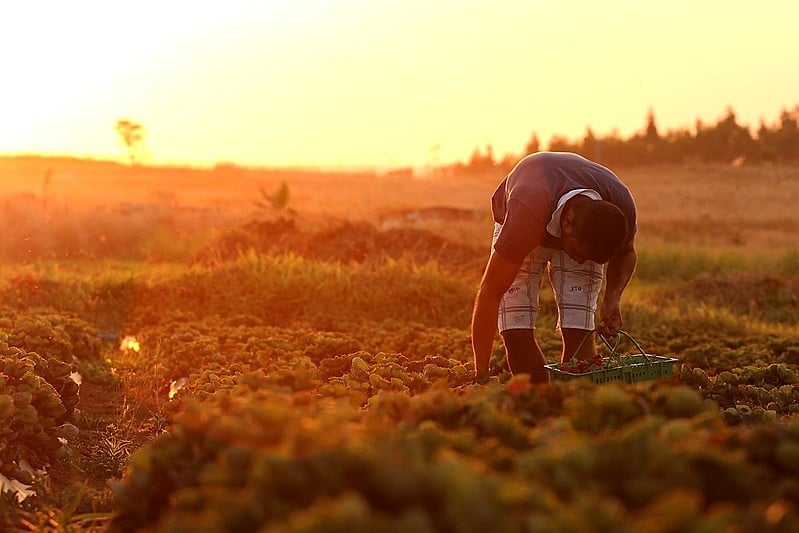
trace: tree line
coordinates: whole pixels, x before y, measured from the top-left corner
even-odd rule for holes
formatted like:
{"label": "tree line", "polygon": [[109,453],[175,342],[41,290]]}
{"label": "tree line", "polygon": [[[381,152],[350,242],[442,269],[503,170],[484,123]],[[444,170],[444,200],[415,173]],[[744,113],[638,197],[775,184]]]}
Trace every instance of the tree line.
{"label": "tree line", "polygon": [[524,155],[542,150],[575,152],[608,166],[660,164],[665,163],[723,163],[730,164],[799,163],[799,105],[781,110],[778,122],[769,125],[762,120],[754,133],[750,127],[740,124],[733,109],[728,107],[725,114],[714,124],[705,124],[697,118],[694,129],[682,128],[661,132],[657,126],[654,110],[647,112],[645,128],[624,139],[616,131],[604,136],[597,136],[589,126],[581,139],[571,140],[561,135],[553,135],[545,149],[535,132],[525,147],[525,153],[520,155],[507,155],[499,160],[495,158],[492,147],[488,145],[485,150],[475,149],[467,164],[459,163],[454,170],[485,171],[499,167],[510,169]]}

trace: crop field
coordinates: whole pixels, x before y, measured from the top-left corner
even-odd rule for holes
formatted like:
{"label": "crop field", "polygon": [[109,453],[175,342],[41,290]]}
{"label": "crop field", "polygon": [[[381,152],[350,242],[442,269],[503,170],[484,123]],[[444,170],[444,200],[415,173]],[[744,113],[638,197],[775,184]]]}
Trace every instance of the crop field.
{"label": "crop field", "polygon": [[[649,353],[677,358],[672,376],[642,383],[597,385],[584,378],[538,386],[507,372],[500,337],[496,338],[488,383],[474,384],[469,329],[473,300],[488,254],[492,224],[487,205],[502,172],[477,176],[419,176],[248,169],[228,165],[212,169],[152,168],[73,160],[0,157],[0,501],[0,531],[307,532],[639,532],[799,531],[799,166],[674,166],[615,169],[635,195],[639,211],[639,268],[622,301],[626,329]],[[561,350],[552,295],[544,290],[537,333],[548,360],[557,362]]]}

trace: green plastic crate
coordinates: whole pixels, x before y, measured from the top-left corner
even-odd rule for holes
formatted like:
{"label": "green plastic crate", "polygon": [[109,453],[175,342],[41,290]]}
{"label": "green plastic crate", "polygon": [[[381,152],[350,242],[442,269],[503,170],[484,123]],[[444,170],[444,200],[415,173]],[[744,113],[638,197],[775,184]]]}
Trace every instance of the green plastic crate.
{"label": "green plastic crate", "polygon": [[[544,365],[553,380],[566,381],[574,379],[589,379],[598,384],[615,382],[634,383],[654,380],[673,375],[673,366],[679,359],[645,353],[638,343],[626,332],[620,331],[613,347],[603,336],[597,335],[610,350],[610,355],[603,357],[603,366],[595,370],[584,373],[575,373],[561,370],[561,363]],[[618,347],[622,336],[627,337],[638,349],[640,353],[623,355],[618,353]],[[583,340],[589,337],[588,333]]]}

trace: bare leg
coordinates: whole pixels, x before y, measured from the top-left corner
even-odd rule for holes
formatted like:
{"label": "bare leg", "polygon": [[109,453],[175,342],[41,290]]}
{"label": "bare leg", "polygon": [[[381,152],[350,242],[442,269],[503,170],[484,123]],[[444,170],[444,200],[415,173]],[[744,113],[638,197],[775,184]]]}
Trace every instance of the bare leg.
{"label": "bare leg", "polygon": [[[561,330],[563,341],[563,350],[561,362],[565,362],[571,359],[575,354],[579,345],[579,353],[576,353],[576,358],[580,360],[591,360],[597,353],[595,342],[595,334],[587,330],[567,328],[562,328]],[[580,346],[586,334],[590,335]]]}
{"label": "bare leg", "polygon": [[505,346],[508,364],[513,374],[526,373],[530,375],[531,382],[538,383],[550,383],[549,373],[544,367],[546,360],[534,334],[534,329],[512,329],[500,332]]}

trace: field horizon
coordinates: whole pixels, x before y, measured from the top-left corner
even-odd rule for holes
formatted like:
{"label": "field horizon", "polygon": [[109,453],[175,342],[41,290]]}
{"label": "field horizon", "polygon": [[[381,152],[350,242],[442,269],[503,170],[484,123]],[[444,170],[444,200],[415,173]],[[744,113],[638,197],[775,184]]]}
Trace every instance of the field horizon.
{"label": "field horizon", "polygon": [[[210,169],[134,166],[110,162],[62,158],[0,157],[0,205],[8,209],[18,206],[30,213],[49,211],[55,216],[105,210],[121,214],[148,210],[177,215],[190,214],[227,224],[265,215],[263,201],[285,182],[289,192],[289,207],[303,218],[324,224],[326,219],[365,221],[381,226],[420,209],[451,208],[473,212],[472,220],[483,224],[490,235],[489,197],[505,174],[499,169],[479,175],[428,175],[361,173],[247,168],[224,164]],[[796,246],[796,218],[794,206],[799,202],[799,164],[743,166],[711,164],[649,166],[613,169],[633,192],[638,208],[640,245],[698,245],[706,248],[761,252],[775,252]],[[436,214],[427,219],[422,212],[419,223],[434,227]]]}

